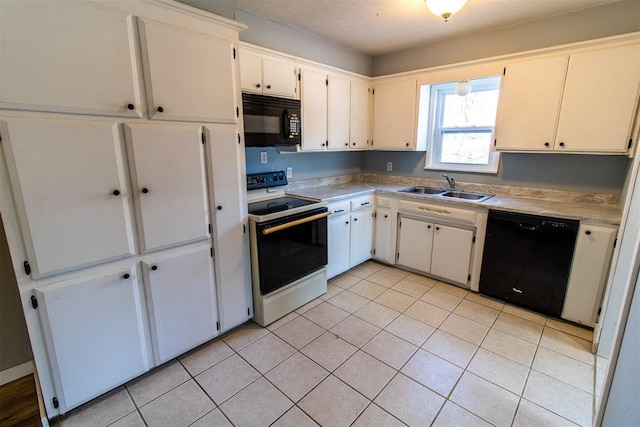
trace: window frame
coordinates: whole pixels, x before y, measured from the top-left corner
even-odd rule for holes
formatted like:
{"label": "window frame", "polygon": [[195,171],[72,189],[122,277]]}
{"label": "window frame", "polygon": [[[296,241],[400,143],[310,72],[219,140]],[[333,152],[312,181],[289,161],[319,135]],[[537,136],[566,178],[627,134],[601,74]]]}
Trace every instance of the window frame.
{"label": "window frame", "polygon": [[[492,144],[490,146],[488,164],[472,164],[443,162],[439,161],[442,150],[442,135],[449,133],[484,133],[491,132],[490,141],[494,139],[495,122],[493,126],[447,127],[441,126],[444,113],[444,99],[446,95],[455,94],[455,88],[457,81],[430,85],[429,90],[428,127],[426,139],[427,147],[424,170],[437,170],[492,174],[497,174],[500,160],[500,153],[493,150]],[[472,79],[472,91],[500,90],[500,76],[490,76],[485,78]]]}

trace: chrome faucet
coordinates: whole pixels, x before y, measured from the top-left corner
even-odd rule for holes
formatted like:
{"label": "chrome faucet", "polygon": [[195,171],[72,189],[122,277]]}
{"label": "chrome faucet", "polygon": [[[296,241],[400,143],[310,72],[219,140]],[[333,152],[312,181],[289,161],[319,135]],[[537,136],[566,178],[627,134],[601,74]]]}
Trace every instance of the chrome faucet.
{"label": "chrome faucet", "polygon": [[447,181],[450,189],[455,189],[456,187],[456,182],[454,178],[452,177],[450,177],[446,174],[442,174],[442,175]]}

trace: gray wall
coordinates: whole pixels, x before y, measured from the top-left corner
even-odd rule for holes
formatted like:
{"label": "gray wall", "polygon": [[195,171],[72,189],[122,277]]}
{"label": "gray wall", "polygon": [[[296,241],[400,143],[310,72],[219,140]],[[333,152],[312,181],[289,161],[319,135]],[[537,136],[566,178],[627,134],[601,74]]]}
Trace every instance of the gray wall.
{"label": "gray wall", "polygon": [[[464,181],[488,184],[507,185],[523,187],[541,187],[574,191],[602,193],[620,193],[623,186],[627,170],[632,161],[625,156],[574,155],[566,154],[532,154],[502,153],[498,175],[455,172],[449,173],[459,181]],[[425,160],[425,152],[375,152],[365,152],[362,167],[364,172],[380,173],[441,179],[441,174],[446,171],[424,170]],[[393,172],[386,172],[386,165],[389,161],[393,162]]]}
{"label": "gray wall", "polygon": [[[311,153],[296,153],[278,154],[275,148],[267,148],[251,147],[245,149],[246,154],[247,174],[284,170],[288,167],[292,167],[293,171],[293,176],[291,181],[320,178],[339,175],[352,174],[360,172],[362,163],[362,152],[333,152]],[[267,164],[260,164],[260,152],[267,152]]]}
{"label": "gray wall", "polygon": [[0,372],[31,360],[31,349],[28,337],[25,320],[20,301],[16,280],[11,263],[10,255],[3,225],[0,217]]}
{"label": "gray wall", "polygon": [[202,9],[247,24],[248,28],[240,33],[240,40],[285,53],[332,66],[364,75],[371,76],[372,68],[372,57],[355,51],[335,43],[306,32],[301,31],[255,15],[241,9],[236,9],[233,0],[177,0],[182,3]]}
{"label": "gray wall", "polygon": [[400,72],[479,59],[598,38],[640,31],[640,0],[624,0],[604,5],[546,19],[494,30],[470,36],[462,36],[375,57],[373,61],[373,77]]}

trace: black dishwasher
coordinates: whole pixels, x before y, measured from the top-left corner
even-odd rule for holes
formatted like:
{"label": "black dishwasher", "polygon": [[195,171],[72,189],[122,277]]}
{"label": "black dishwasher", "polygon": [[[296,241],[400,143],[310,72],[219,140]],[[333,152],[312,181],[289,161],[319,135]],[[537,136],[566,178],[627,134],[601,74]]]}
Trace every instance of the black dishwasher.
{"label": "black dishwasher", "polygon": [[559,316],[562,310],[576,239],[579,221],[490,210],[489,212],[479,287],[480,292],[548,315]]}

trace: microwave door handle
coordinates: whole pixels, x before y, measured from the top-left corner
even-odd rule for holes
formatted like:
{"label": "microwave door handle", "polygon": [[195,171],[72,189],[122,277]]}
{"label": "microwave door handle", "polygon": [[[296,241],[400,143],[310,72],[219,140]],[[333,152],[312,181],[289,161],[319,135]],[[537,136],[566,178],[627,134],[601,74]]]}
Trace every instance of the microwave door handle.
{"label": "microwave door handle", "polygon": [[288,110],[284,109],[283,114],[283,132],[284,136],[288,139],[291,135],[290,134],[290,120],[288,112]]}

